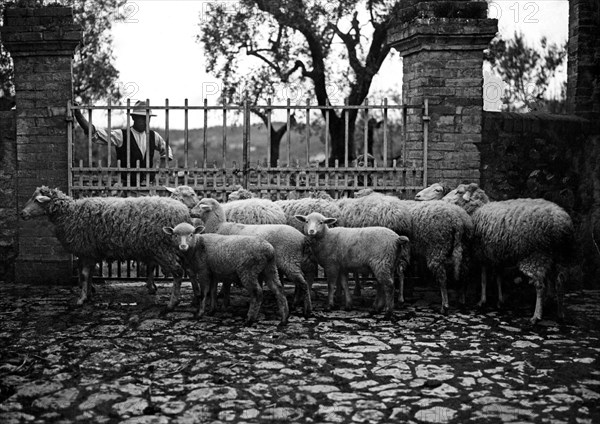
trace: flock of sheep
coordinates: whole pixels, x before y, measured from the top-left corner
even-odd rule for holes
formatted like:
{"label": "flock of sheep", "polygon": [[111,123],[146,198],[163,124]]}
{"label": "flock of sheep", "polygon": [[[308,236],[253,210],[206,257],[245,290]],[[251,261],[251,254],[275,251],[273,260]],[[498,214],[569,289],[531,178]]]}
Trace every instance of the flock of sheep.
{"label": "flock of sheep", "polygon": [[[412,202],[366,189],[356,193],[355,197],[335,200],[323,192],[303,199],[273,201],[254,197],[250,192],[242,190],[232,193],[228,202],[222,204],[211,198],[200,199],[189,186],[168,188],[172,198],[155,196],[127,198],[115,197],[92,197],[73,199],[57,189],[39,187],[20,213],[23,219],[46,215],[55,226],[56,236],[66,250],[79,258],[81,293],[77,303],[82,304],[88,299],[90,278],[97,262],[104,260],[138,260],[148,264],[147,289],[152,293],[156,291],[152,269],[157,265],[174,280],[167,309],[171,310],[179,303],[181,282],[186,271],[191,278],[198,318],[217,309],[217,283],[222,282],[223,306],[228,306],[230,283],[242,284],[251,299],[246,324],[257,321],[262,302],[264,283],[274,293],[283,325],[287,322],[290,311],[279,276],[283,276],[295,285],[294,305],[301,304],[305,317],[312,314],[311,287],[321,265],[327,278],[328,290],[326,309],[334,308],[336,294],[341,291],[344,309],[352,309],[352,297],[348,285],[349,272],[356,278],[354,296],[360,296],[360,275],[373,275],[376,281],[376,295],[373,310],[391,318],[396,301],[403,302],[404,275],[412,257],[422,260],[441,289],[441,313],[447,313],[449,306],[446,284],[449,278],[461,283],[461,303],[465,302],[466,284],[475,269],[481,269],[481,306],[486,302],[487,271],[491,269],[499,275],[503,268],[514,266],[536,287],[536,306],[531,322],[540,321],[546,282],[556,293],[558,317],[563,315],[563,287],[573,249],[573,224],[568,214],[556,204],[540,199],[489,200],[484,191],[475,184],[463,184],[452,190],[436,183],[418,193]],[[499,301],[503,300],[499,276],[497,282]]]}

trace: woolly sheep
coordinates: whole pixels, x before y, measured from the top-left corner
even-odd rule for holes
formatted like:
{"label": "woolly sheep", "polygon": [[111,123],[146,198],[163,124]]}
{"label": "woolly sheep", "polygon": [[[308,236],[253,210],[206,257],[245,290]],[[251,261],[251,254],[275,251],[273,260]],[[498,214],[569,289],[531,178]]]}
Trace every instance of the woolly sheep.
{"label": "woolly sheep", "polygon": [[216,233],[224,235],[253,235],[265,240],[275,248],[276,263],[279,270],[293,282],[298,296],[302,295],[304,306],[303,311],[305,316],[310,316],[312,312],[312,306],[309,289],[316,274],[316,264],[311,260],[309,247],[302,233],[286,224],[266,224],[260,225],[242,224],[230,222],[226,219],[222,205],[214,199],[204,197],[191,211],[192,216],[202,219],[205,225],[207,233]]}
{"label": "woolly sheep", "polygon": [[[183,222],[190,222],[190,215],[187,207],[178,201],[158,196],[128,198],[112,197],[89,197],[76,200],[58,190],[42,186],[37,188],[21,212],[21,218],[26,219],[46,215],[54,225],[56,236],[65,250],[77,256],[80,260],[81,274],[81,294],[76,304],[81,305],[89,298],[89,281],[96,262],[106,259],[111,260],[137,260],[148,263],[157,263],[165,272],[174,276],[174,283],[169,306],[171,310],[179,301],[179,288],[183,275],[183,269],[179,256],[164,237],[161,228]],[[153,280],[146,284],[155,290]]]}
{"label": "woolly sheep", "polygon": [[319,213],[314,212],[306,216],[296,215],[297,219],[304,224],[304,232],[311,242],[311,249],[318,262],[325,270],[328,282],[328,308],[332,308],[334,304],[334,292],[336,283],[340,284],[344,290],[346,310],[351,307],[351,300],[347,284],[348,272],[372,272],[378,283],[378,295],[373,309],[377,312],[384,312],[387,317],[391,316],[394,306],[394,274],[397,270],[399,278],[403,280],[403,269],[406,264],[407,257],[403,252],[403,245],[409,241],[407,237],[398,235],[389,229],[382,227],[348,228],[341,227],[335,228],[327,228],[336,222],[336,218],[326,217]]}
{"label": "woolly sheep", "polygon": [[175,188],[167,187],[165,185],[165,189],[172,195],[169,197],[180,201],[184,204],[190,209],[191,209],[198,203],[200,199],[197,195],[192,187],[185,185],[180,185]]}
{"label": "woolly sheep", "polygon": [[[411,239],[411,252],[425,259],[427,267],[432,273],[436,282],[440,289],[442,300],[441,313],[447,313],[449,304],[446,284],[447,280],[446,265],[450,264],[456,279],[458,280],[461,267],[463,251],[472,231],[472,222],[469,216],[460,208],[440,201],[434,202],[419,202],[403,200],[366,189],[356,194],[363,197],[351,199],[343,199],[337,202],[341,207],[345,225],[349,227],[359,227],[373,225],[379,225],[394,230],[397,234],[406,235]],[[403,301],[402,288],[399,293],[400,301]]]}
{"label": "woolly sheep", "polygon": [[286,224],[286,217],[284,212],[279,205],[268,199],[254,198],[238,200],[225,203],[222,206],[227,221],[245,224]]}
{"label": "woolly sheep", "polygon": [[241,187],[238,187],[235,191],[231,192],[228,196],[228,201],[244,200],[247,199],[256,198],[256,196],[250,191]]}
{"label": "woolly sheep", "polygon": [[534,323],[542,318],[542,297],[545,289],[544,280],[556,266],[555,284],[557,301],[557,313],[559,318],[563,318],[563,282],[574,241],[574,230],[571,218],[564,210],[554,203],[541,199],[519,199],[491,202],[483,190],[474,184],[462,184],[445,196],[444,200],[461,206],[471,215],[474,225],[474,233],[473,240],[475,251],[484,265],[497,267],[516,264],[519,270],[528,277],[536,288],[536,307],[530,322]]}
{"label": "woolly sheep", "polygon": [[184,266],[201,287],[200,293],[201,297],[197,313],[197,318],[204,314],[209,296],[213,296],[210,308],[212,312],[216,303],[216,280],[229,280],[233,279],[241,282],[250,294],[250,305],[246,321],[247,326],[257,320],[262,300],[263,291],[260,282],[264,281],[275,295],[281,317],[280,325],[286,324],[289,314],[288,305],[280,284],[275,261],[275,253],[273,248],[268,242],[253,236],[226,236],[215,234],[200,234],[204,229],[203,225],[195,227],[187,223],[181,223],[174,227],[163,227],[163,231],[171,237],[171,243],[182,252]]}

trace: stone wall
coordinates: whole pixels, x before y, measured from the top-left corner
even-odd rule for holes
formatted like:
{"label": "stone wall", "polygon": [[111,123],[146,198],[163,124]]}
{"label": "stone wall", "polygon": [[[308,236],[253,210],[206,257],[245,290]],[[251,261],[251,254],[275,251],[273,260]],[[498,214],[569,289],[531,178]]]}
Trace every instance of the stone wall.
{"label": "stone wall", "polygon": [[481,185],[493,200],[523,197],[544,198],[562,206],[573,218],[576,229],[578,262],[574,268],[571,283],[587,287],[598,287],[600,283],[600,251],[597,246],[600,241],[600,137],[593,134],[593,128],[589,121],[580,117],[534,113],[524,114],[501,112],[484,112],[482,141],[480,145],[481,155]]}
{"label": "stone wall", "polygon": [[8,111],[0,111],[0,281],[12,281],[14,278],[14,263],[18,252],[17,239],[17,225],[18,221],[16,199],[16,176],[17,172],[16,151],[16,127],[15,110]]}

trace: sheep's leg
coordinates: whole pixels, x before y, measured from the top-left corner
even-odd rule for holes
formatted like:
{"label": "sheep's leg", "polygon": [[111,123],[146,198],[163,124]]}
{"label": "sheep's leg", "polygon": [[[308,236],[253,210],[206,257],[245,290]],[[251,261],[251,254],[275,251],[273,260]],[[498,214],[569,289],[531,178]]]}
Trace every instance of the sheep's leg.
{"label": "sheep's leg", "polygon": [[340,272],[339,275],[339,282],[342,288],[344,297],[344,308],[347,312],[348,311],[352,309],[352,298],[348,285],[348,274],[344,272]]}
{"label": "sheep's leg", "polygon": [[223,282],[222,283],[222,288],[220,293],[222,297],[223,301],[222,299],[223,308],[227,309],[230,305],[231,282],[225,281]]}
{"label": "sheep's leg", "polygon": [[154,280],[154,272],[156,268],[156,263],[149,261],[146,265],[146,284],[147,292],[150,294],[156,294],[157,292],[157,287]]}
{"label": "sheep's leg", "polygon": [[180,301],[180,297],[182,277],[180,276],[174,276],[173,281],[170,298],[169,302],[167,306],[167,310],[171,311],[178,305]]}
{"label": "sheep's leg", "polygon": [[382,295],[384,296],[385,304],[383,311],[386,319],[390,319],[392,316],[394,308],[394,282],[392,277],[388,276],[387,278],[383,278],[379,283],[382,287]]}
{"label": "sheep's leg", "polygon": [[481,266],[481,295],[480,300],[477,305],[477,306],[481,308],[484,307],[487,302],[486,294],[487,280],[487,270],[485,266]]}
{"label": "sheep's leg", "polygon": [[361,284],[360,275],[358,272],[354,272],[356,273],[353,273],[355,283],[354,286],[354,294],[353,292],[354,297],[359,298],[361,297]]}
{"label": "sheep's leg", "polygon": [[438,283],[440,289],[442,302],[441,310],[441,314],[447,315],[449,308],[449,303],[447,289],[447,278],[444,266],[440,264],[428,263],[429,267],[435,277],[435,279]]}
{"label": "sheep's leg", "polygon": [[277,303],[281,318],[280,325],[286,325],[288,321],[289,315],[289,309],[287,301],[283,291],[283,287],[279,279],[278,273],[275,265],[273,263],[272,269],[266,271],[264,279],[266,283],[269,288],[274,294],[276,298]]}
{"label": "sheep's leg", "polygon": [[404,296],[404,272],[400,270],[397,274],[398,284],[398,289],[394,291],[394,299],[395,303],[396,301],[400,304],[404,304],[405,301]]}
{"label": "sheep's leg", "polygon": [[550,259],[541,255],[534,255],[520,262],[518,265],[519,270],[529,277],[536,290],[536,302],[534,314],[530,320],[532,324],[534,324],[542,319],[543,300],[545,288],[544,280],[548,270],[550,269],[552,263]]}
{"label": "sheep's leg", "polygon": [[326,273],[328,285],[328,294],[327,305],[325,306],[325,310],[328,311],[334,308],[334,297],[336,289],[338,278],[338,270],[331,268],[326,270]]}
{"label": "sheep's leg", "polygon": [[89,298],[89,288],[90,282],[92,275],[92,271],[95,266],[95,262],[87,260],[80,259],[81,272],[80,279],[81,291],[79,299],[77,301],[77,305],[83,305]]}
{"label": "sheep's leg", "polygon": [[300,271],[299,270],[294,272],[290,272],[286,274],[289,279],[294,283],[295,289],[295,293],[297,293],[298,299],[302,298],[303,302],[303,313],[305,317],[310,317],[312,314],[312,304],[309,285]]}
{"label": "sheep's leg", "polygon": [[557,274],[555,282],[555,291],[556,301],[557,317],[560,321],[564,320],[565,315],[564,306],[564,281],[566,278],[567,272],[567,268],[562,265],[557,265]]}
{"label": "sheep's leg", "polygon": [[504,301],[502,289],[502,279],[499,273],[496,276],[497,295],[498,297],[497,302],[497,306],[499,309],[502,308]]}
{"label": "sheep's leg", "polygon": [[262,287],[260,285],[256,276],[245,276],[244,278],[240,278],[243,284],[246,288],[250,296],[250,303],[245,325],[249,326],[253,324],[258,318],[259,313],[261,305],[262,305],[263,293]]}

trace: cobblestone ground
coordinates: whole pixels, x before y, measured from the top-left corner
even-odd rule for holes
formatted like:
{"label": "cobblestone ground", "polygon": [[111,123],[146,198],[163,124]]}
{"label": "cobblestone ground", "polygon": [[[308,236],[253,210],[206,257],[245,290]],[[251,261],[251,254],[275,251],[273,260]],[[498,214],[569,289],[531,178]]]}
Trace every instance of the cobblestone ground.
{"label": "cobblestone ground", "polygon": [[452,309],[447,318],[438,314],[439,295],[430,291],[416,291],[407,304],[398,309],[393,323],[368,314],[373,292],[367,288],[355,311],[323,312],[325,287],[316,287],[322,294],[315,297],[315,317],[308,319],[293,315],[287,328],[278,328],[274,299],[266,291],[260,323],[250,328],[242,326],[248,303],[242,291],[233,290],[232,308],[196,322],[192,317],[190,284],[184,285],[184,300],[174,313],[162,314],[170,285],[160,285],[157,297],[146,294],[142,284],[99,284],[93,302],[85,307],[74,307],[77,291],[70,287],[0,286],[0,423],[40,422],[149,423],[250,422],[481,423],[600,423],[600,291],[575,291],[567,296],[568,322],[560,326],[548,319],[535,327],[528,326],[535,296],[529,291],[521,305],[505,312]]}

